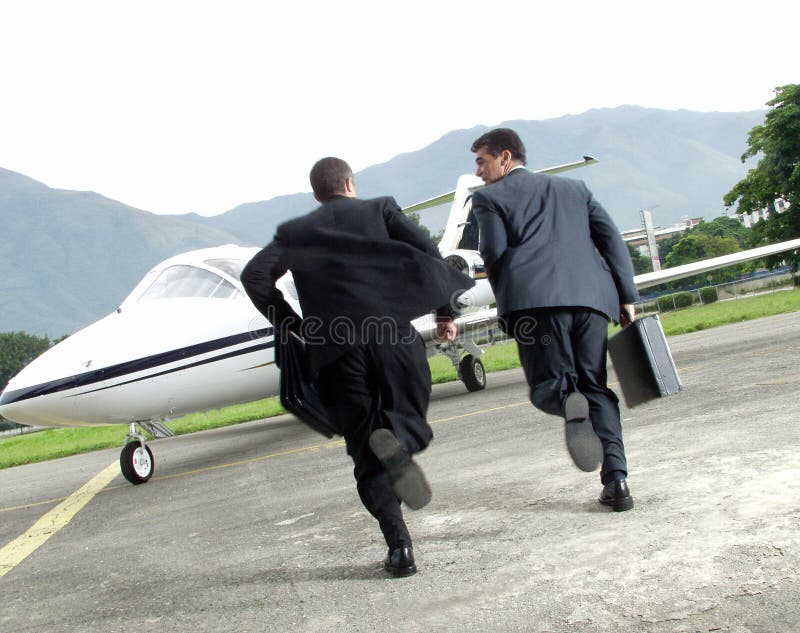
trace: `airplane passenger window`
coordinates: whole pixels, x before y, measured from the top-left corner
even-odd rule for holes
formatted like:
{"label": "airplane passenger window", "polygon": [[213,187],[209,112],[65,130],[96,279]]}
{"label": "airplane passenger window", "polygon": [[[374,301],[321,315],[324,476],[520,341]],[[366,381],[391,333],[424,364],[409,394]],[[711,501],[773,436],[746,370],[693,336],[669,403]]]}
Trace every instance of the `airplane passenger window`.
{"label": "airplane passenger window", "polygon": [[239,292],[234,286],[215,273],[197,267],[184,265],[176,265],[165,269],[139,299],[141,301],[169,298],[205,297],[222,299],[235,297]]}

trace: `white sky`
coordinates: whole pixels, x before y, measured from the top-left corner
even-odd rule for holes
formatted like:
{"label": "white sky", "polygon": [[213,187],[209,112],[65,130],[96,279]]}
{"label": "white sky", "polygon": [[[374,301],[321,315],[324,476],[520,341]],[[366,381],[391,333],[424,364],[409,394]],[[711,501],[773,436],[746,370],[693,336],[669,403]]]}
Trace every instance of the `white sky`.
{"label": "white sky", "polygon": [[[308,190],[307,173],[315,161],[326,154],[344,157],[356,171],[428,145],[451,130],[517,119],[536,120],[627,104],[668,109],[739,111],[764,108],[776,86],[800,82],[792,38],[800,17],[800,3],[783,1],[733,2],[671,0],[667,2],[572,0],[543,3],[534,1],[402,0],[394,3],[348,0],[218,0],[0,0],[0,166],[62,189],[91,190],[151,212],[217,214],[242,203]],[[471,171],[472,156],[466,148],[452,159]]]}

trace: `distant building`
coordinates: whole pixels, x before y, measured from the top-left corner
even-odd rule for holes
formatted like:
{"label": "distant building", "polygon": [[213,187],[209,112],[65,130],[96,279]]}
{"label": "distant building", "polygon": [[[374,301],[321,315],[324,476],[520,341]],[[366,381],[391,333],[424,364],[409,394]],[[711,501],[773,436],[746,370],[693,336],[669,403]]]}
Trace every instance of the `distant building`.
{"label": "distant building", "polygon": [[[701,216],[696,218],[686,218],[682,222],[666,228],[662,227],[653,227],[653,235],[657,243],[663,240],[681,235],[704,220]],[[640,228],[623,231],[621,234],[624,241],[629,243],[637,249],[642,256],[651,257],[645,226]]]}
{"label": "distant building", "polygon": [[737,213],[736,216],[743,225],[751,229],[758,221],[768,219],[772,214],[776,213],[780,214],[785,212],[790,207],[790,203],[782,198],[778,198],[769,206],[751,213]]}

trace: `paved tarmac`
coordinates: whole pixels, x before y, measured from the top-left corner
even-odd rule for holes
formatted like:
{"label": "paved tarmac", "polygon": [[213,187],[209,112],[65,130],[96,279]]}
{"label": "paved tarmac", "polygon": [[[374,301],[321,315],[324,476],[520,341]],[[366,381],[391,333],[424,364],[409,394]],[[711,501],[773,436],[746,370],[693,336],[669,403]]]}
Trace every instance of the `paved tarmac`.
{"label": "paved tarmac", "polygon": [[[406,631],[683,632],[687,631],[800,632],[800,429],[798,425],[800,312],[670,338],[686,390],[679,394],[623,412],[634,511],[614,514],[596,503],[599,475],[574,468],[563,445],[563,422],[532,409],[520,370],[490,374],[487,390],[469,395],[458,382],[435,387],[430,412],[437,438],[419,459],[432,483],[435,498],[426,509],[408,513],[420,573],[404,580],[386,577],[379,564],[385,550],[377,526],[360,505],[342,443],[317,436],[287,416],[152,443],[157,473],[147,485],[131,486],[118,475],[63,527],[0,578],[0,632],[229,631]],[[1,471],[0,547],[12,543],[45,514],[118,459],[117,449]]]}

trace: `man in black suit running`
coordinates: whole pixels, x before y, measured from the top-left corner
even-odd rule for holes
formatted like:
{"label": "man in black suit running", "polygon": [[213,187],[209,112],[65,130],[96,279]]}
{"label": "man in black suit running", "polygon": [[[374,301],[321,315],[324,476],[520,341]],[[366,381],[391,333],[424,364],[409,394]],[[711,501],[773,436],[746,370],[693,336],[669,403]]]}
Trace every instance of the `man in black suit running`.
{"label": "man in black suit running", "polygon": [[[434,434],[425,419],[431,390],[431,377],[424,344],[410,320],[437,309],[437,335],[446,340],[454,340],[457,332],[449,302],[460,292],[474,285],[474,281],[446,265],[429,236],[403,214],[393,197],[358,200],[352,171],[345,161],[330,156],[317,162],[310,172],[311,187],[321,206],[311,213],[278,226],[275,239],[254,257],[241,274],[242,283],[254,304],[274,326],[276,339],[291,330],[302,333],[306,340],[310,374],[331,422],[342,434],[355,465],[354,473],[360,500],[378,522],[389,549],[383,567],[395,577],[417,573],[412,544],[399,501],[416,510],[426,505],[432,496],[424,474],[411,456],[427,447]],[[274,284],[288,269],[292,272],[303,314],[302,322]]]}
{"label": "man in black suit running", "polygon": [[627,469],[617,395],[608,388],[606,368],[607,328],[610,318],[625,325],[634,315],[634,302],[638,299],[629,252],[611,218],[581,181],[535,173],[525,170],[526,150],[515,131],[500,127],[477,138],[470,149],[476,154],[477,174],[488,185],[473,194],[472,208],[480,230],[480,249],[505,327],[516,339],[532,402],[541,411],[564,417],[567,447],[574,462],[581,470],[594,471],[600,464],[603,488],[597,501],[618,511],[630,510],[634,504],[626,481]]}

